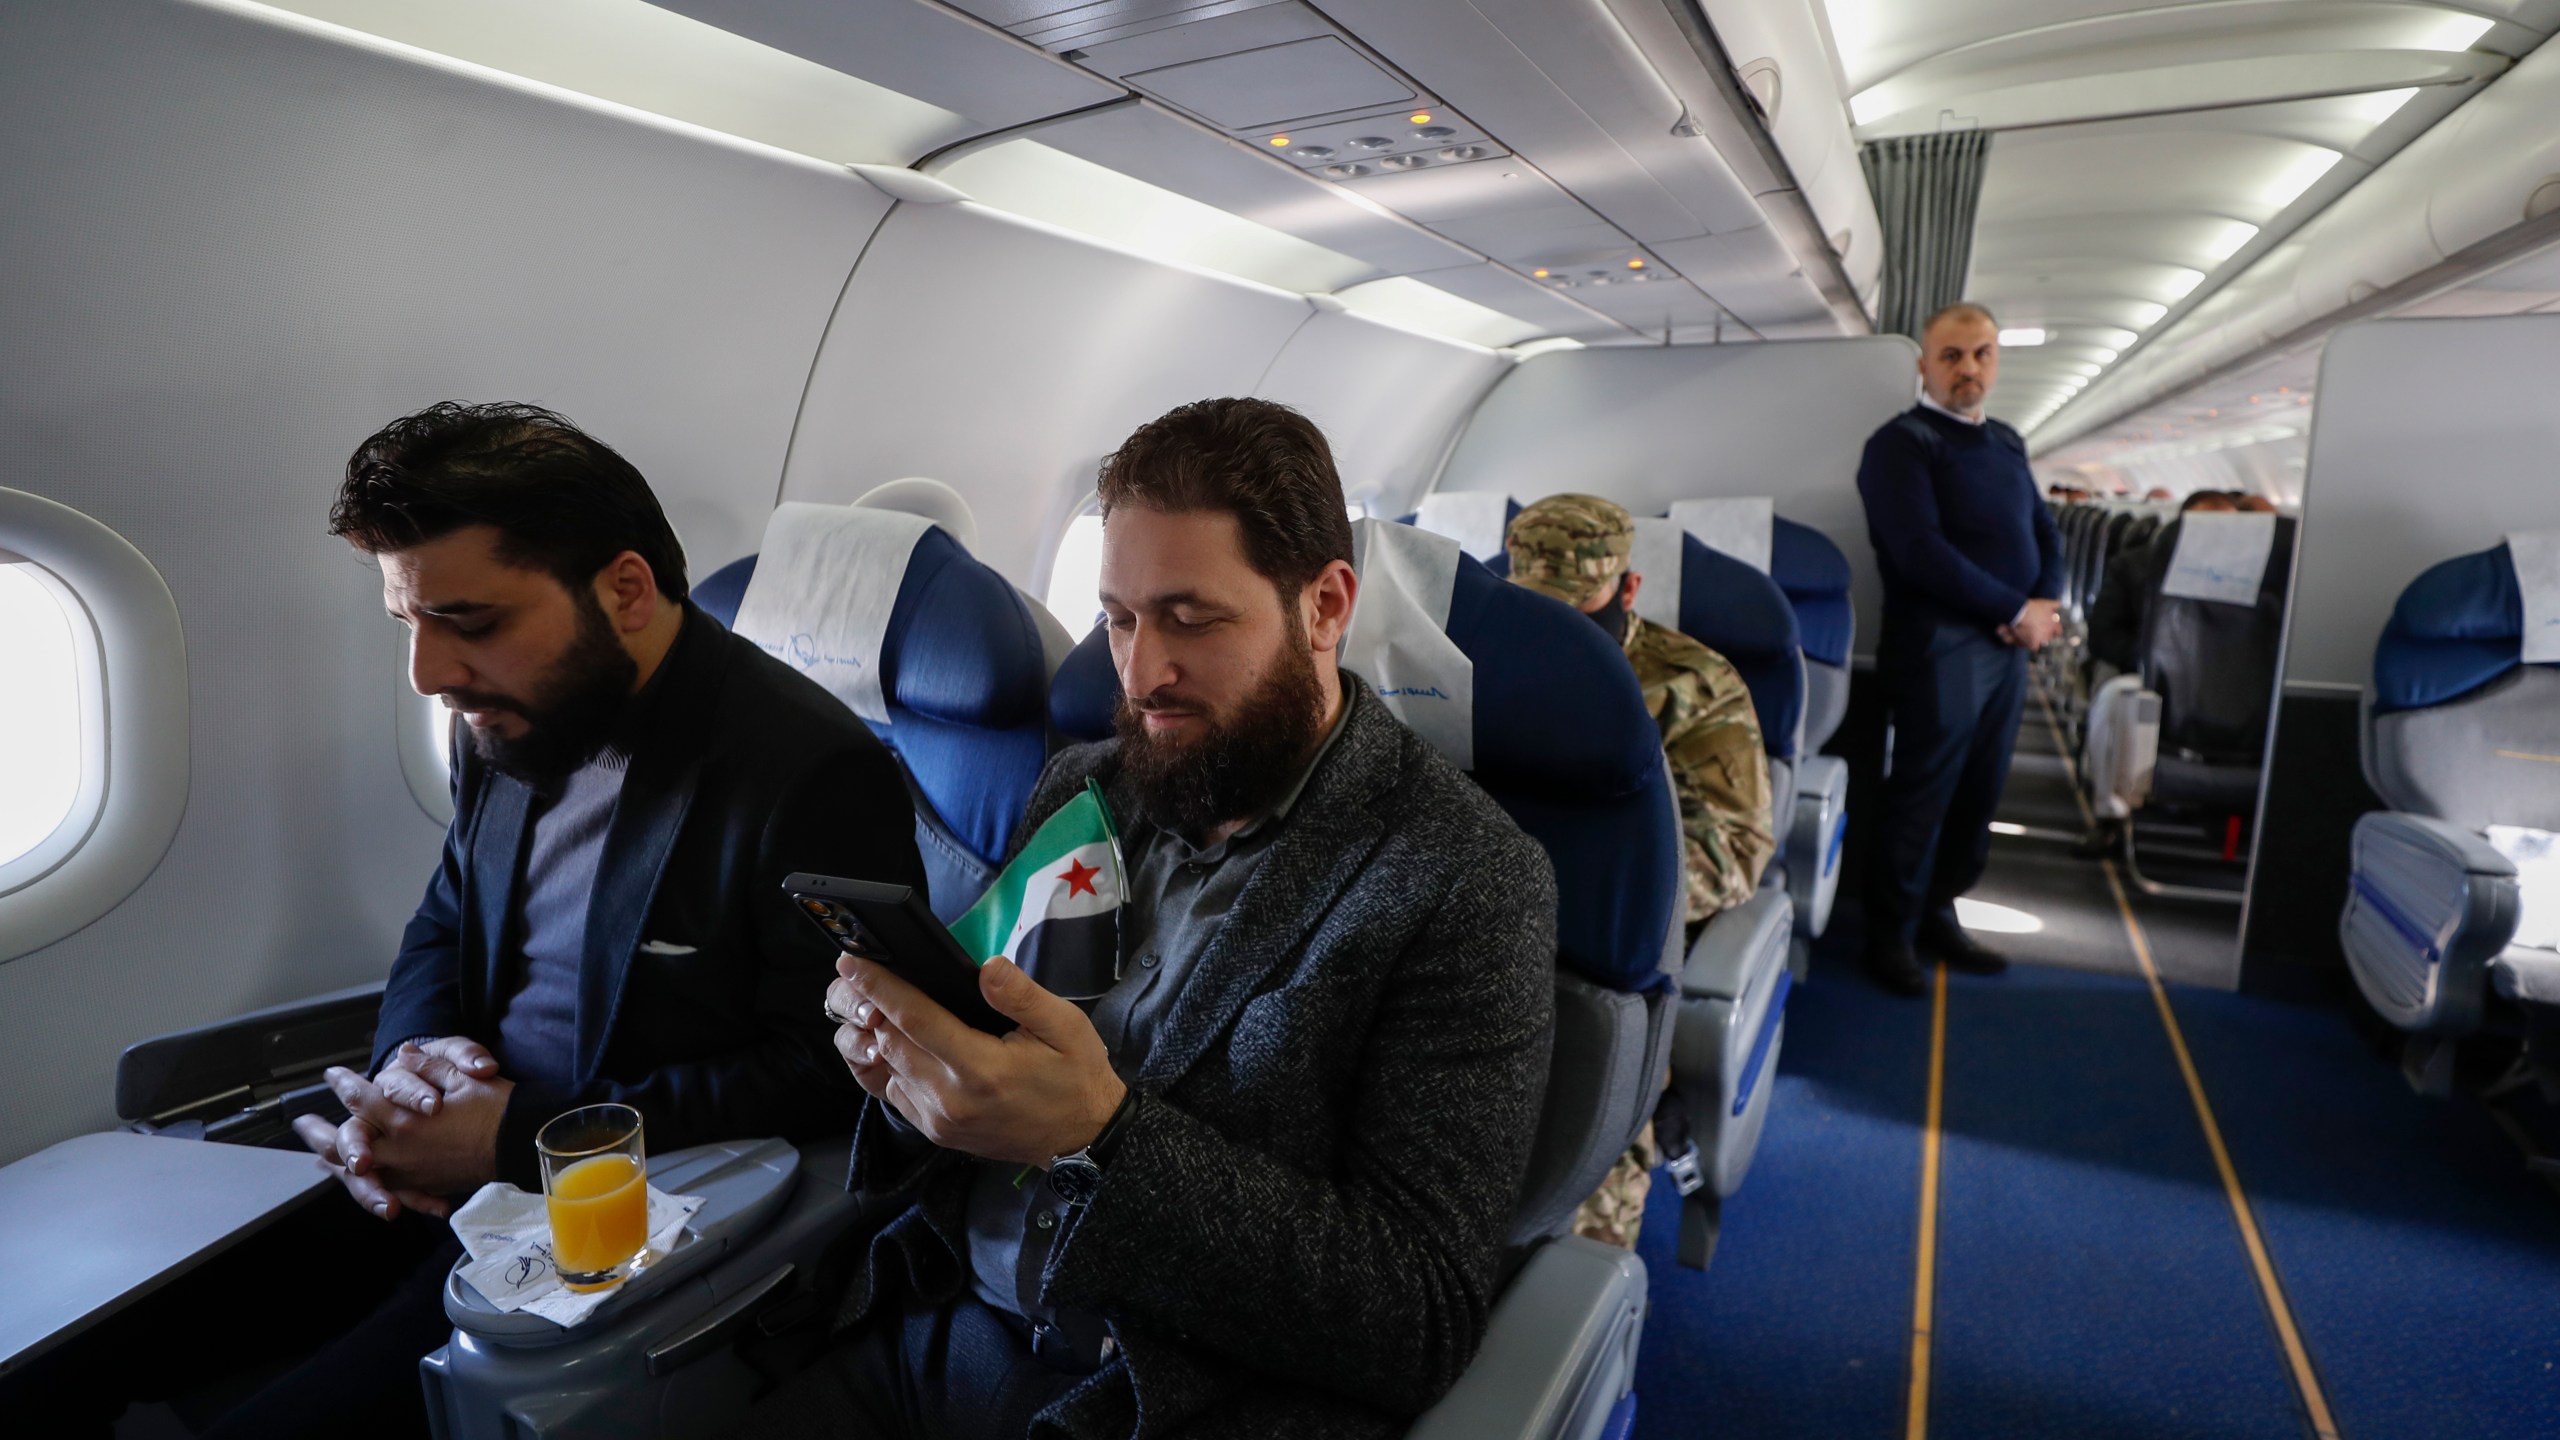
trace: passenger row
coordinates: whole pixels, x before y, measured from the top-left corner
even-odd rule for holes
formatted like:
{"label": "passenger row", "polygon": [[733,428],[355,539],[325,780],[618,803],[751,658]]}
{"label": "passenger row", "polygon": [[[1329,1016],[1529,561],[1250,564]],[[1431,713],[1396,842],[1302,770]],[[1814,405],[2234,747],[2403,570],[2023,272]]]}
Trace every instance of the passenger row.
{"label": "passenger row", "polygon": [[[758,1435],[839,1428],[844,1406],[912,1407],[925,1351],[1017,1360],[933,1363],[931,1428],[1018,1431],[1044,1411],[1083,1433],[1126,1433],[1139,1406],[1233,1416],[1238,1432],[1463,1435],[1625,1436],[1646,1284],[1634,1256],[1566,1233],[1656,1116],[1660,1075],[1674,1077],[1664,1139],[1685,1192],[1682,1260],[1703,1266],[1765,1122],[1789,989],[1836,879],[1844,781],[1817,746],[1845,703],[1848,567],[1827,539],[1776,520],[1759,548],[1802,598],[1747,563],[1593,501],[1543,596],[1417,526],[1346,521],[1322,435],[1281,406],[1216,400],[1146,426],[1104,466],[1106,619],[1077,644],[968,547],[966,507],[943,488],[903,481],[852,507],[782,506],[757,552],[693,586],[643,480],[603,444],[530,407],[441,407],[386,429],[352,461],[334,527],[383,560],[387,602],[413,628],[414,679],[469,718],[446,857],[384,993],[345,993],[134,1046],[119,1073],[119,1112],[156,1137],[271,1138],[286,1121],[399,1238],[333,1273],[385,1275],[371,1297],[286,1286],[264,1308],[343,1313],[344,1333],[231,1416],[243,1434],[331,1428],[420,1353],[432,1423],[445,1435],[713,1434],[782,1372],[798,1372],[747,1421]],[[1013,1035],[970,1032],[875,964],[829,956],[778,890],[793,870],[913,885],[956,920],[1090,775],[1118,824],[1121,947],[1098,995],[1048,988],[1038,964],[986,966],[980,984]],[[601,1102],[635,1105],[657,1146],[652,1182],[704,1202],[675,1243],[573,1326],[488,1301],[435,1216],[481,1180],[533,1181],[532,1130],[555,1113]],[[1682,809],[1627,645],[1553,600],[1590,593],[1712,646],[1741,678],[1772,820],[1732,902],[1693,918]],[[220,1261],[90,1339],[87,1356],[122,1353],[243,1270]],[[722,625],[815,681],[855,716],[831,719]],[[199,1361],[243,1360],[293,1326],[244,1324]],[[66,1351],[51,1375],[92,1396],[130,1393]]]}
{"label": "passenger row", "polygon": [[[2082,787],[2096,822],[2082,853],[2121,857],[2128,878],[2145,893],[2236,905],[2272,716],[2297,524],[2258,497],[2199,490],[2173,511],[2153,503],[2063,505],[2055,514],[2065,544],[2064,641],[2039,657],[2039,675],[2059,721],[2074,738]],[[2166,816],[2197,828],[2206,844],[2179,848],[2223,884],[2177,884],[2154,879],[2143,868],[2137,812]]]}

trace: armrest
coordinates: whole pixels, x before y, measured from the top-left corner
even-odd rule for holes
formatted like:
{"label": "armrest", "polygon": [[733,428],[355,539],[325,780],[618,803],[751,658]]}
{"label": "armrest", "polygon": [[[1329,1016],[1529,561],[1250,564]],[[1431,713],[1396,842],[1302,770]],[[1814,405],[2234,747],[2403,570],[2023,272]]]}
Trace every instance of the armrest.
{"label": "armrest", "polygon": [[1782,890],[1761,890],[1742,903],[1719,912],[1709,920],[1690,951],[1679,978],[1680,993],[1687,999],[1740,999],[1753,977],[1753,962],[1774,943],[1783,951],[1785,935],[1792,925],[1793,913],[1790,897]]}
{"label": "armrest", "polygon": [[1458,1384],[1408,1431],[1408,1440],[1575,1440],[1596,1433],[1629,1385],[1645,1307],[1646,1267],[1633,1254],[1580,1237],[1567,1237],[1539,1248],[1495,1304],[1483,1345]]}
{"label": "armrest", "polygon": [[142,1040],[124,1049],[117,1068],[116,1111],[126,1121],[163,1121],[197,1111],[196,1117],[245,1107],[279,1090],[318,1081],[321,1071],[332,1064],[362,1065],[369,1059],[384,985],[377,981]]}
{"label": "armrest", "polygon": [[2478,1027],[2485,998],[2488,962],[2513,938],[2521,899],[2514,865],[2477,834],[2429,816],[2375,811],[2359,818],[2353,831],[2349,895],[2339,920],[2339,937],[2358,985],[2377,1011],[2401,1029],[2437,1036],[2460,1035]]}

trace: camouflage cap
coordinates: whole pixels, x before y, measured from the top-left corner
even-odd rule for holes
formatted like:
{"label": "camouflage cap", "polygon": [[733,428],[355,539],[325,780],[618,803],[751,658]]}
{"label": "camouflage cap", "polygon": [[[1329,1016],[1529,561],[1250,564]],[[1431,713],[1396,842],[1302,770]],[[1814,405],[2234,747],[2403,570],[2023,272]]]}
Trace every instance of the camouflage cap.
{"label": "camouflage cap", "polygon": [[1627,569],[1634,533],[1633,519],[1623,507],[1605,499],[1580,493],[1551,496],[1524,508],[1509,526],[1506,542],[1512,581],[1580,607],[1606,591]]}

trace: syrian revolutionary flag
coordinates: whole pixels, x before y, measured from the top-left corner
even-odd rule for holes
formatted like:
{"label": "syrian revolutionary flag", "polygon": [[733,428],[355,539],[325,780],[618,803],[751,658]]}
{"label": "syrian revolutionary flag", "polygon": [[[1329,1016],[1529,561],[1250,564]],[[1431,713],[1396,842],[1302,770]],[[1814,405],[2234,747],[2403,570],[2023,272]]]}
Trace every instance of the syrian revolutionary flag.
{"label": "syrian revolutionary flag", "polygon": [[1125,890],[1116,834],[1100,786],[1089,780],[1087,788],[1047,819],[968,911],[949,928],[956,939],[980,964],[1003,954],[1051,993],[1078,1000],[1101,996],[1112,987],[1117,973],[1119,913]]}

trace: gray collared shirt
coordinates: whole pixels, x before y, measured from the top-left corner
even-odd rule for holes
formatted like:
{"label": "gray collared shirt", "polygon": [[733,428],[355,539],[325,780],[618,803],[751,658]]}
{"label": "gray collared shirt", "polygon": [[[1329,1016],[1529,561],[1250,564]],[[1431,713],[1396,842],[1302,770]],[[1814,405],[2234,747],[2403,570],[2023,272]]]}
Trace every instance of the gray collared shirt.
{"label": "gray collared shirt", "polygon": [[[1340,736],[1352,707],[1346,693],[1333,726],[1286,792],[1269,810],[1221,841],[1203,847],[1176,833],[1140,823],[1128,831],[1126,899],[1121,910],[1118,978],[1112,989],[1091,1004],[1092,1016],[1123,1082],[1132,1082],[1196,960],[1207,949],[1268,853],[1296,803]],[[1036,1346],[1062,1346],[1060,1353],[1090,1366],[1101,1362],[1103,1331],[1095,1317],[1051,1311],[1038,1302],[1040,1280],[1053,1239],[1068,1220],[1067,1208],[1036,1168],[979,1161],[965,1212],[973,1290],[983,1303],[1033,1322]]]}

